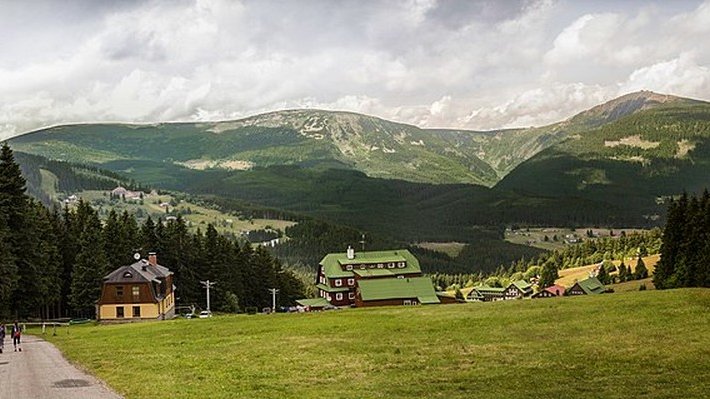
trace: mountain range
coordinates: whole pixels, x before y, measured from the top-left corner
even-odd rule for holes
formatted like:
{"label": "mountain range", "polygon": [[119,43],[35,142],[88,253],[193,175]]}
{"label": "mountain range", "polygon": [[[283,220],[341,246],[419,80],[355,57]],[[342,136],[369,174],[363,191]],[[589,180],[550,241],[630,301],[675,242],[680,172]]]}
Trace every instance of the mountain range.
{"label": "mountain range", "polygon": [[[500,223],[645,224],[663,214],[663,200],[684,190],[697,191],[710,185],[710,103],[641,90],[615,99],[557,123],[541,127],[487,131],[425,129],[355,113],[314,110],[285,110],[232,121],[201,123],[111,124],[64,125],[43,129],[10,140],[16,151],[103,168],[153,186],[246,201],[330,219],[411,238],[456,238],[456,233],[475,225]],[[443,236],[429,237],[426,230],[447,231]]]}

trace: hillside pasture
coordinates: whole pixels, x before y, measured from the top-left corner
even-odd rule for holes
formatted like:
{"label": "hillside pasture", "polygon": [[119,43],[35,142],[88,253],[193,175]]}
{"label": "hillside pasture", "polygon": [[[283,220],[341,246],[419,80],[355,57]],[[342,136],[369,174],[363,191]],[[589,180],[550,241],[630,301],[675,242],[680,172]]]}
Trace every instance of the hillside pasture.
{"label": "hillside pasture", "polygon": [[238,235],[249,231],[271,229],[285,231],[286,227],[292,226],[296,222],[273,219],[249,219],[225,213],[217,209],[184,200],[179,200],[168,194],[162,194],[155,196],[146,195],[143,201],[115,201],[111,202],[107,191],[90,190],[78,193],[76,195],[99,209],[112,209],[120,213],[125,210],[132,214],[139,214],[145,217],[150,216],[155,219],[168,217],[165,208],[160,205],[166,203],[176,203],[176,206],[169,206],[169,211],[173,214],[179,213],[186,222],[189,228],[194,231],[199,227],[203,232],[211,222],[220,233],[227,233]]}
{"label": "hillside pasture", "polygon": [[74,326],[49,339],[70,359],[98,376],[127,398],[318,398],[334,396],[342,398],[472,398],[485,393],[486,398],[536,397],[619,398],[702,398],[710,391],[709,367],[710,289],[686,289],[682,290],[631,292],[607,295],[451,305],[357,309],[308,314],[240,315],[200,319],[116,325]]}
{"label": "hillside pasture", "polygon": [[[596,264],[559,270],[559,279],[557,279],[555,283],[569,288],[571,286],[577,281],[586,279],[589,275],[598,265]],[[642,258],[646,267],[649,271],[649,275],[653,273],[655,266],[660,259],[660,255],[656,254]],[[633,272],[636,270],[637,260],[636,258],[628,258],[624,260],[625,265],[630,266]],[[621,260],[614,260],[613,262],[616,266],[620,266]]]}

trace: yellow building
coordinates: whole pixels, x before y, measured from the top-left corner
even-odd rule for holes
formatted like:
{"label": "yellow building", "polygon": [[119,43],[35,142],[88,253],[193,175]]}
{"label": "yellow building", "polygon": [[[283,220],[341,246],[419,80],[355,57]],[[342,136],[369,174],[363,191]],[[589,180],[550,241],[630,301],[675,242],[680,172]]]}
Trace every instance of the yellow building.
{"label": "yellow building", "polygon": [[157,263],[157,257],[155,253],[150,253],[148,259],[140,259],[136,263],[118,268],[104,278],[101,297],[98,303],[98,320],[105,321],[161,320],[172,318],[175,313],[173,274],[169,269]]}

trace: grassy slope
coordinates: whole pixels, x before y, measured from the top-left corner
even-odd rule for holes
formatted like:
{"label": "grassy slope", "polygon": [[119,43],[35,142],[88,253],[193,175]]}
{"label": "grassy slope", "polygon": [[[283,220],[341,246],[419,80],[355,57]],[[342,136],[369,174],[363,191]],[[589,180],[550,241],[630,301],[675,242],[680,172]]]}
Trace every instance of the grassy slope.
{"label": "grassy slope", "polygon": [[[599,265],[595,264],[578,267],[559,270],[559,278],[555,283],[566,287],[570,287],[577,281],[586,279],[591,271]],[[660,255],[656,254],[643,258],[644,263],[648,270],[650,276],[654,272],[655,266],[660,259]],[[637,262],[636,259],[625,259],[624,261],[625,265],[630,266],[633,272],[635,271]],[[613,263],[618,266],[621,262],[617,260]]]}
{"label": "grassy slope", "polygon": [[671,398],[704,397],[710,388],[707,372],[710,355],[709,317],[710,289],[637,292],[586,297],[441,306],[360,309],[314,314],[290,314],[218,317],[211,320],[185,320],[127,325],[71,327],[70,331],[51,338],[71,360],[80,363],[128,398],[172,397],[177,398],[318,398],[336,395],[343,398],[469,398],[473,395],[490,398],[573,396],[580,398],[624,398],[628,397]]}

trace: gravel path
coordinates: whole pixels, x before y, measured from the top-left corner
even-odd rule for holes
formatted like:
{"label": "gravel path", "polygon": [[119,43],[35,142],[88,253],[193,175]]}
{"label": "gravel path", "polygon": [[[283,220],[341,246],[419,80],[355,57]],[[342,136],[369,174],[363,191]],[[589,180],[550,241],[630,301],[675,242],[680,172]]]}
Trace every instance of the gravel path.
{"label": "gravel path", "polygon": [[48,398],[95,399],[122,399],[119,395],[111,391],[95,378],[79,370],[64,359],[59,350],[48,342],[34,336],[22,336],[22,352],[13,352],[12,340],[6,338],[3,352],[0,356],[0,398],[44,399]]}

